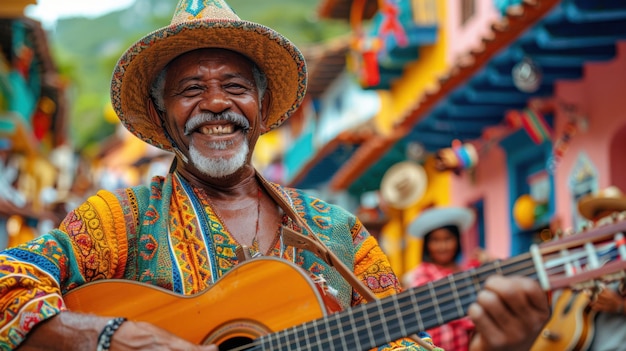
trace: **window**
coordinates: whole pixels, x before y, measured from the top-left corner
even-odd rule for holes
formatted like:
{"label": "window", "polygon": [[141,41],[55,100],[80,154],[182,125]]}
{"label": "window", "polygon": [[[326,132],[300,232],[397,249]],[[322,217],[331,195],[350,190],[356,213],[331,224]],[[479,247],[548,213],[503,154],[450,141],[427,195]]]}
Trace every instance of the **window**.
{"label": "window", "polygon": [[598,192],[598,179],[596,167],[585,153],[581,152],[578,156],[573,169],[569,176],[569,183],[571,191],[571,204],[573,223],[573,227],[578,231],[582,229],[587,222],[587,220],[579,214],[577,205],[579,201],[583,196]]}

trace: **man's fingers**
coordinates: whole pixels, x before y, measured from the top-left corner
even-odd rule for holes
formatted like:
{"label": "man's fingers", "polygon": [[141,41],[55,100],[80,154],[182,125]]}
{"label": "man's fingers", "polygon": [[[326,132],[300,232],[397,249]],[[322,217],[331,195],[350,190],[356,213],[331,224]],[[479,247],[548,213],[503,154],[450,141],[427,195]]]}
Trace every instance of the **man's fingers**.
{"label": "man's fingers", "polygon": [[523,345],[522,349],[530,346],[549,317],[550,311],[546,294],[541,290],[536,282],[528,278],[518,277],[512,278],[493,276],[486,280],[484,288],[478,295],[476,301],[468,310],[469,317],[475,322],[478,339],[473,342],[473,346],[488,350],[505,350],[510,351],[512,345]]}

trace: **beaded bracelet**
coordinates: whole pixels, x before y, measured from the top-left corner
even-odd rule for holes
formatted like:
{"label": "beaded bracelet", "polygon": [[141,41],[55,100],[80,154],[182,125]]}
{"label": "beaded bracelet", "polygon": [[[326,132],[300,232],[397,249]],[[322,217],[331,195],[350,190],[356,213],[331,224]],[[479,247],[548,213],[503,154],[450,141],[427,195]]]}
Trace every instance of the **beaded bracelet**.
{"label": "beaded bracelet", "polygon": [[109,320],[103,329],[100,334],[98,338],[97,351],[107,351],[109,350],[112,337],[115,332],[127,319],[123,317],[119,317]]}

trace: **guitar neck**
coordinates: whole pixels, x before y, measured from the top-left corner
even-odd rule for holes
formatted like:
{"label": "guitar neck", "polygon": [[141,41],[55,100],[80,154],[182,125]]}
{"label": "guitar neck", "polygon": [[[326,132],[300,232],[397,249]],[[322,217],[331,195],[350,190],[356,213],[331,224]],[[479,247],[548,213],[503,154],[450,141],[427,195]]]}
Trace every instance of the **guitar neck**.
{"label": "guitar neck", "polygon": [[388,342],[435,327],[465,316],[469,305],[473,302],[488,276],[495,274],[506,275],[521,275],[535,278],[536,272],[530,254],[524,254],[507,261],[495,261],[474,269],[457,273],[440,280],[418,287],[409,289],[399,294],[365,304],[278,332],[264,336],[257,340],[257,350],[367,350]]}

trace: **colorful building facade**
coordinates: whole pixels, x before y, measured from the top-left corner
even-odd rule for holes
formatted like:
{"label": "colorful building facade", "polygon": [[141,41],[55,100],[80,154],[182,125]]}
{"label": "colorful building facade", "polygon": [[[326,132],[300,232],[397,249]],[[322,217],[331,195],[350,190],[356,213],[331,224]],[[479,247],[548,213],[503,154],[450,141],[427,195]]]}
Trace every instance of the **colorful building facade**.
{"label": "colorful building facade", "polygon": [[[339,137],[310,149],[309,162],[291,171],[306,173],[294,179],[293,186],[310,185],[322,193],[343,194],[351,201],[343,201],[357,212],[364,206],[360,199],[370,193],[378,194],[378,207],[386,221],[379,238],[398,272],[403,273],[419,263],[420,242],[407,236],[406,227],[426,207],[441,205],[470,206],[477,212],[476,226],[463,238],[466,257],[477,247],[483,247],[491,257],[504,258],[527,252],[531,244],[549,239],[556,229],[577,229],[583,224],[574,204],[580,196],[614,184],[624,189],[619,150],[623,147],[625,118],[621,114],[619,72],[623,69],[622,44],[625,32],[624,5],[613,2],[608,6],[585,0],[501,1],[472,1],[378,1],[378,12],[390,4],[412,12],[410,18],[429,17],[430,39],[406,50],[407,46],[391,51],[368,67],[378,75],[378,84],[371,84],[347,62],[341,79],[358,81],[363,89],[376,91],[380,104],[376,115],[355,127],[335,132]],[[424,194],[409,206],[395,208],[381,199],[381,183],[386,171],[396,164],[407,161],[422,165],[428,176]],[[350,20],[349,6],[372,6],[370,1],[323,1],[321,13]],[[320,94],[316,105],[329,104],[330,95]],[[339,162],[329,163],[327,159],[342,151]],[[385,66],[390,57],[397,59],[392,70]],[[374,10],[371,23],[377,26],[376,16],[385,16]],[[314,128],[307,130],[313,140],[316,132]],[[396,15],[400,23],[407,16]]]}
{"label": "colorful building facade", "polygon": [[64,84],[50,55],[47,37],[39,22],[24,16],[25,7],[36,2],[24,0],[8,0],[0,10],[1,43],[0,63],[0,248],[27,240],[57,224],[64,209],[59,207],[68,195],[74,181],[73,151],[67,143],[65,89]]}

